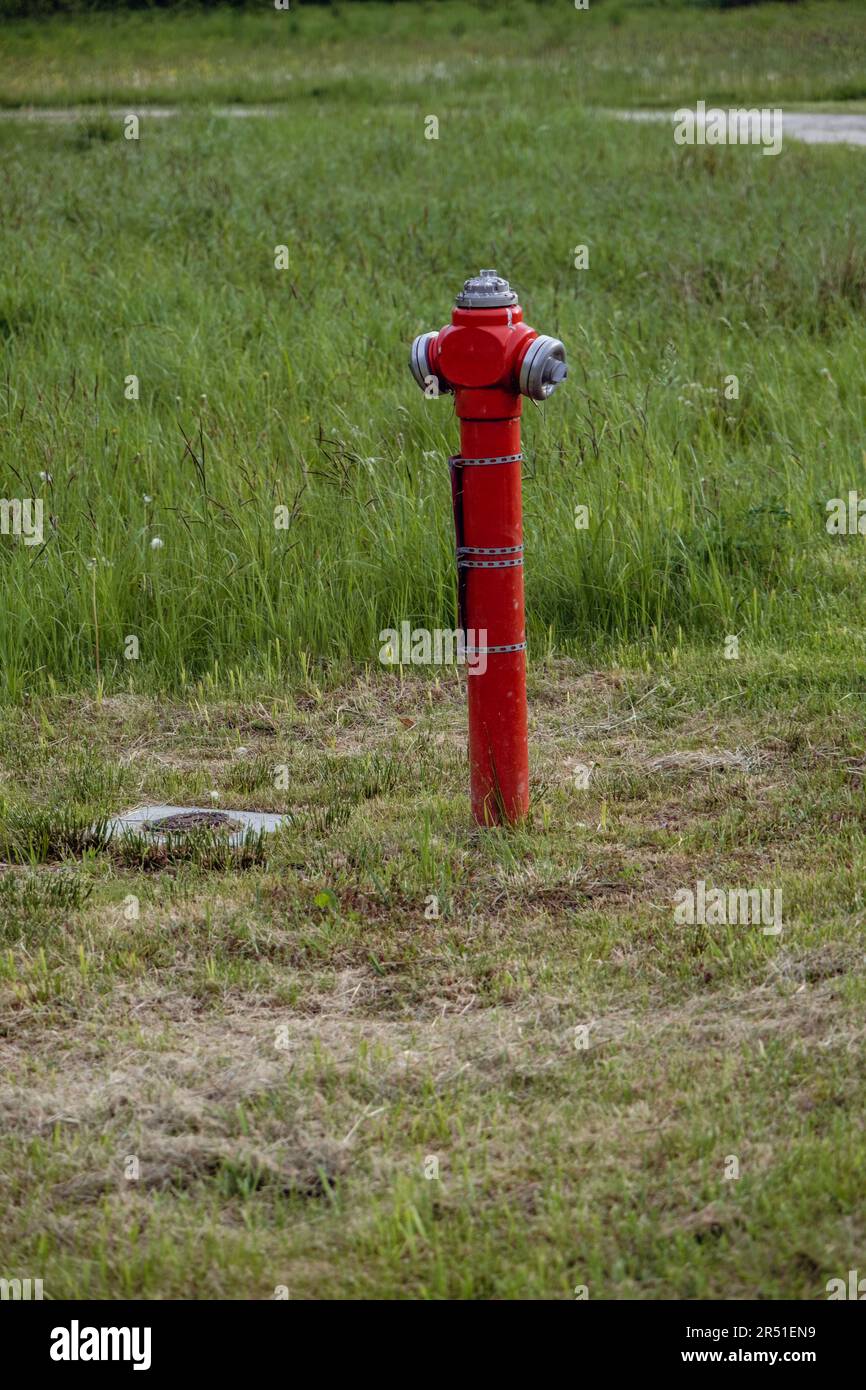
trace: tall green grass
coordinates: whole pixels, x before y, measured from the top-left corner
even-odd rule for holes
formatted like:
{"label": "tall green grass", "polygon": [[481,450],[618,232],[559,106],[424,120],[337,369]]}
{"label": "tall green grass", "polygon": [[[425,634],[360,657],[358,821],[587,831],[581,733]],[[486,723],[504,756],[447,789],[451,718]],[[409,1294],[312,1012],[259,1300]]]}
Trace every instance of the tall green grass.
{"label": "tall green grass", "polygon": [[[624,644],[720,643],[728,632],[785,649],[863,642],[862,539],[826,535],[824,502],[865,484],[866,262],[860,215],[866,199],[864,154],[787,143],[777,159],[748,148],[678,149],[667,128],[628,125],[581,110],[563,82],[539,86],[546,67],[529,63],[511,86],[486,67],[477,83],[462,70],[429,71],[412,96],[388,100],[360,68],[319,96],[310,91],[277,114],[233,121],[200,109],[167,121],[143,116],[140,141],[123,140],[121,118],[105,114],[67,125],[0,125],[5,186],[0,217],[0,339],[0,497],[43,497],[47,543],[32,548],[0,536],[0,691],[7,699],[56,685],[182,689],[195,680],[251,670],[272,681],[316,663],[377,662],[379,631],[405,619],[424,626],[454,625],[453,545],[446,457],[459,437],[450,400],[425,401],[406,368],[411,337],[445,322],[464,276],[494,264],[518,286],[528,322],[567,343],[571,378],[548,404],[524,408],[527,599],[531,648],[603,655]],[[426,114],[439,115],[440,140],[424,140]],[[589,270],[573,269],[575,245],[589,245]],[[290,529],[274,530],[274,506],[290,508]],[[274,247],[288,245],[290,269],[274,270]],[[124,399],[125,378],[139,377],[140,400]],[[575,529],[575,506],[589,506],[589,529]],[[139,660],[124,659],[126,637],[139,638]],[[725,399],[725,378],[739,377],[739,399]]]}

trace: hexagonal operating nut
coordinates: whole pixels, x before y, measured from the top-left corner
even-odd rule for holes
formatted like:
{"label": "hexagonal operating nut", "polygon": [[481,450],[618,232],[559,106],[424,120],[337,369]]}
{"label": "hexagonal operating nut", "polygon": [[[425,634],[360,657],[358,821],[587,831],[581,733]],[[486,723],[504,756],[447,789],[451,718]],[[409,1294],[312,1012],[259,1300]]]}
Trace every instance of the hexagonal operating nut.
{"label": "hexagonal operating nut", "polygon": [[456,306],[464,308],[490,308],[512,306],[518,302],[517,293],[512,289],[507,279],[498,275],[495,269],[482,269],[479,274],[465,281],[463,288],[456,298]]}
{"label": "hexagonal operating nut", "polygon": [[535,400],[546,400],[560,384],[566,379],[568,372],[564,346],[561,341],[545,335],[539,335],[530,344],[521,364],[519,378],[520,392]]}

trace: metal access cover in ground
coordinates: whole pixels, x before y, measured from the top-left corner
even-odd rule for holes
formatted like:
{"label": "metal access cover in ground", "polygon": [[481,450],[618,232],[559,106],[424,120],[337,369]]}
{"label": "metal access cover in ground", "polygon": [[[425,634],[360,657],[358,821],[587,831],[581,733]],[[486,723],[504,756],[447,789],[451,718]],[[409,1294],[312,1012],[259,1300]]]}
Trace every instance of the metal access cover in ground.
{"label": "metal access cover in ground", "polygon": [[214,808],[154,805],[137,808],[113,820],[108,827],[111,839],[128,833],[146,836],[158,843],[170,836],[207,832],[224,837],[229,844],[241,845],[246,834],[255,833],[270,833],[276,831],[286,818],[277,814],[238,810],[218,810]]}

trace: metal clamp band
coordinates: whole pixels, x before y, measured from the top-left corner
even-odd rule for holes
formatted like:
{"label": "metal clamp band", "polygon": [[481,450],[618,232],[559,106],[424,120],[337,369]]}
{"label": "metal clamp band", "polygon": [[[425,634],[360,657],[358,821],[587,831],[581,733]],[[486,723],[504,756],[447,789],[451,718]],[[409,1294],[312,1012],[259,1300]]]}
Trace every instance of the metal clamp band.
{"label": "metal clamp band", "polygon": [[450,456],[449,461],[449,467],[457,467],[487,465],[508,464],[523,461],[523,452],[510,455],[476,458],[465,458],[461,456]]}
{"label": "metal clamp band", "polygon": [[526,649],[527,645],[526,641],[516,644],[480,647],[466,646],[465,653],[486,654],[511,653],[522,651]]}
{"label": "metal clamp band", "polygon": [[457,562],[458,569],[495,569],[515,567],[522,567],[524,563],[523,557],[501,560],[468,560],[458,557]]}
{"label": "metal clamp band", "polygon": [[515,546],[501,547],[484,547],[462,546],[457,547],[457,555],[494,555],[519,554],[523,552],[523,544]]}

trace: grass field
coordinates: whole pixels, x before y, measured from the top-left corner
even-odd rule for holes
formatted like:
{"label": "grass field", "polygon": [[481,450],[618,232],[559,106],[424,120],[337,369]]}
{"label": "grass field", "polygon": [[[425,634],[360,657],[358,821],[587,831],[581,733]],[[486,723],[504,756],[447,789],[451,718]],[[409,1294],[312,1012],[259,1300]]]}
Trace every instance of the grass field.
{"label": "grass field", "polygon": [[[146,15],[6,22],[0,32],[0,105],[93,108],[67,122],[0,118],[0,496],[44,499],[44,544],[0,538],[0,1276],[44,1277],[47,1297],[355,1297],[569,1298],[583,1284],[592,1298],[825,1298],[825,1282],[864,1264],[863,1143],[864,598],[862,537],[827,534],[827,500],[866,490],[865,152],[786,143],[777,159],[746,148],[677,148],[667,127],[623,123],[602,109],[707,102],[813,106],[866,101],[866,30],[859,4],[761,5],[728,13],[692,6],[443,4],[346,5],[270,14]],[[454,626],[453,542],[446,460],[457,439],[450,403],[423,399],[406,366],[412,336],[444,323],[463,278],[493,264],[518,286],[528,322],[566,342],[571,377],[550,402],[523,415],[534,816],[514,832],[479,831],[467,817],[464,686],[457,674],[382,671],[380,629]],[[209,841],[163,858],[93,839],[98,820],[144,801],[207,802],[290,813],[289,828],[235,866]],[[782,890],[784,930],[676,924],[674,896],[697,883]],[[240,120],[215,109],[233,101],[268,109]],[[124,114],[141,113],[140,139],[124,139]]]}
{"label": "grass field", "polygon": [[866,37],[857,0],[803,0],[722,11],[710,0],[592,0],[587,11],[577,12],[571,0],[432,0],[428,3],[310,5],[294,0],[290,11],[276,12],[271,5],[240,12],[214,6],[210,13],[110,14],[6,24],[0,42],[3,59],[0,105],[149,101],[304,103],[329,97],[354,103],[426,103],[432,93],[441,102],[545,105],[552,98],[576,104],[666,106],[694,100],[696,92],[716,101],[845,103],[866,101]]}

